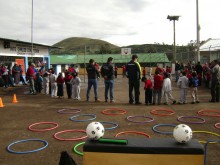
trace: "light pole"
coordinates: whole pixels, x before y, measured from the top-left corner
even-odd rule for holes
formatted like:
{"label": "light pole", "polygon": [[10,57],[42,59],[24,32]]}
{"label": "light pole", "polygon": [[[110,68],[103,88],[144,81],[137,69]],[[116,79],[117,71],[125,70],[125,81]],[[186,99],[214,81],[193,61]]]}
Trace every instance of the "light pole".
{"label": "light pole", "polygon": [[196,20],[197,24],[196,27],[197,31],[196,29],[197,33],[197,62],[200,62],[200,32],[199,17],[199,9],[198,5],[199,7],[198,0],[196,0],[196,18],[197,22]]}
{"label": "light pole", "polygon": [[180,16],[172,16],[168,15],[167,18],[168,19],[171,21],[173,21],[173,25],[174,37],[174,45],[173,56],[175,62],[176,60],[176,46],[175,33],[175,21],[178,21]]}
{"label": "light pole", "polygon": [[32,63],[33,61],[33,0],[32,1],[32,8],[31,21],[31,49]]}

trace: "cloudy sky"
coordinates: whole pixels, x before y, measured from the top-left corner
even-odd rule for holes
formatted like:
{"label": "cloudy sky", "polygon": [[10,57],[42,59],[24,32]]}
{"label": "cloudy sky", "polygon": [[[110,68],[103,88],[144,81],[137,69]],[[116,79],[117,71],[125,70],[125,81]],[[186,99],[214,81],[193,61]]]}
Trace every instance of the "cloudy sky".
{"label": "cloudy sky", "polygon": [[[173,22],[167,19],[167,15],[177,15],[181,16],[178,22],[176,22],[176,43],[179,45],[185,45],[192,40],[196,40],[196,0],[33,0],[34,4],[33,11],[34,15],[33,20],[34,24],[33,31],[33,41],[36,43],[41,43],[51,45],[56,43],[66,38],[73,37],[85,37],[104,40],[120,46],[124,46],[132,44],[145,44],[158,43],[173,44]],[[16,39],[24,41],[31,41],[31,22],[32,0],[0,0],[0,38],[5,38]],[[220,4],[220,0],[199,0],[199,17],[201,30],[200,33],[200,40],[206,40],[209,38],[220,38],[219,8]]]}

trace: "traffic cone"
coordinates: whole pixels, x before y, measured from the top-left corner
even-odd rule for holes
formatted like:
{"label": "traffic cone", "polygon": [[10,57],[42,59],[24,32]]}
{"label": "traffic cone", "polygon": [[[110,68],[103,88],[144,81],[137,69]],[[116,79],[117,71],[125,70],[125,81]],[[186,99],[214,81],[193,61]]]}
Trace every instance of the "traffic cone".
{"label": "traffic cone", "polygon": [[16,94],[13,95],[12,103],[17,103],[18,102],[16,96]]}
{"label": "traffic cone", "polygon": [[1,96],[0,99],[0,107],[4,107],[3,102]]}

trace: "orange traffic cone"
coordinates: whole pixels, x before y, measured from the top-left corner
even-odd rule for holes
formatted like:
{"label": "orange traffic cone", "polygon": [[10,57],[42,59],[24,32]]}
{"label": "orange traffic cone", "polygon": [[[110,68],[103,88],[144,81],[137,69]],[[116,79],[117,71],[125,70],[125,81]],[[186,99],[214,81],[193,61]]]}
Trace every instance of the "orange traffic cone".
{"label": "orange traffic cone", "polygon": [[18,102],[16,96],[16,94],[13,95],[12,103],[17,103]]}
{"label": "orange traffic cone", "polygon": [[3,102],[1,96],[0,99],[0,107],[4,107]]}

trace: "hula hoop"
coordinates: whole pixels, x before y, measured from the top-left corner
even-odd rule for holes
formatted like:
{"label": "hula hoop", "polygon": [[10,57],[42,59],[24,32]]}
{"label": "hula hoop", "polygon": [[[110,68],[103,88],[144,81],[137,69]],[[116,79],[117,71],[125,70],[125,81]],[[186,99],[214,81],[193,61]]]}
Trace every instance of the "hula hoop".
{"label": "hula hoop", "polygon": [[[26,154],[36,152],[44,149],[48,146],[48,142],[44,140],[40,139],[28,139],[24,140],[16,141],[8,145],[7,150],[8,152],[16,154]],[[44,146],[40,148],[35,150],[23,151],[18,152],[11,149],[9,148],[15,144],[25,142],[29,142],[30,141],[37,141],[45,143],[44,144]]]}
{"label": "hula hoop", "polygon": [[81,143],[76,144],[73,149],[74,152],[79,155],[83,156],[83,152],[79,152],[77,149],[79,146],[85,144],[85,142],[81,142]]}
{"label": "hula hoop", "polygon": [[99,123],[104,124],[110,124],[114,126],[107,128],[104,129],[106,130],[110,130],[114,129],[118,127],[118,124],[113,122],[108,122],[102,121]]}
{"label": "hula hoop", "polygon": [[172,132],[164,132],[156,130],[157,127],[161,126],[165,126],[176,127],[176,125],[172,124],[158,124],[154,126],[153,125],[152,129],[154,132],[162,134],[173,134],[173,130]]}
{"label": "hula hoop", "polygon": [[[102,113],[105,115],[122,115],[127,113],[127,111],[119,108],[110,108],[102,110]],[[110,111],[118,111],[118,113],[107,113]]]}
{"label": "hula hoop", "polygon": [[[197,113],[202,116],[207,116],[216,117],[220,117],[220,111],[216,110],[199,110]],[[208,112],[217,113],[215,114],[209,114],[204,112]]]}
{"label": "hula hoop", "polygon": [[[131,122],[136,123],[147,123],[155,121],[154,120],[154,118],[147,116],[128,116],[126,119]],[[144,118],[151,119],[151,120],[140,122],[142,121],[134,121],[129,118]]]}
{"label": "hula hoop", "polygon": [[[29,130],[39,132],[43,132],[52,130],[58,127],[59,126],[58,123],[52,122],[38,122],[40,123],[35,123],[30,125],[28,128]],[[40,125],[41,124],[51,124],[56,125],[54,127],[46,129],[38,129],[32,128],[33,126]]]}
{"label": "hula hoop", "polygon": [[208,144],[212,142],[216,142],[216,143],[220,142],[220,140],[207,140],[207,142],[204,146],[205,150],[204,155],[205,155],[204,160],[204,165],[206,165],[207,155],[207,148]]}
{"label": "hula hoop", "polygon": [[133,131],[127,131],[123,132],[120,132],[115,135],[115,137],[120,136],[118,135],[130,133],[135,134],[143,135],[149,138],[150,138],[150,135],[147,134],[143,132]]}
{"label": "hula hoop", "polygon": [[[58,109],[58,113],[63,114],[73,114],[81,112],[81,109],[75,108],[67,108],[59,110]],[[63,111],[67,111],[70,110],[72,111],[73,109],[73,112],[65,112]]]}
{"label": "hula hoop", "polygon": [[76,138],[72,138],[66,139],[57,137],[58,134],[60,134],[68,132],[79,132],[86,133],[86,131],[84,130],[63,130],[65,131],[61,131],[54,134],[53,137],[58,140],[63,141],[75,141],[82,140],[88,137],[86,136],[84,136]]}
{"label": "hula hoop", "polygon": [[215,128],[220,129],[220,127],[217,125],[220,125],[220,123],[216,123],[215,126]]}
{"label": "hula hoop", "polygon": [[[96,115],[94,114],[79,114],[81,115],[76,115],[69,118],[71,121],[80,122],[85,122],[90,121],[96,119]],[[75,118],[79,117],[80,116],[91,116],[92,118],[84,120],[76,120]]]}
{"label": "hula hoop", "polygon": [[[195,124],[200,124],[205,123],[205,119],[201,118],[197,116],[181,116],[177,118],[177,120],[184,123]],[[181,119],[184,118],[194,118],[202,120],[199,122],[190,122],[182,120]]]}
{"label": "hula hoop", "polygon": [[[220,134],[215,133],[206,131],[191,131],[194,133],[203,133],[210,134],[215,136],[220,137]],[[208,139],[207,141],[201,140],[198,141],[201,143],[213,143],[211,144],[216,143],[218,142],[214,141],[216,142],[208,142]]]}
{"label": "hula hoop", "polygon": [[[163,116],[170,116],[176,113],[172,110],[170,109],[153,109],[155,110],[151,110],[150,113],[154,115]],[[161,111],[170,112],[168,113],[160,114],[156,112]]]}

